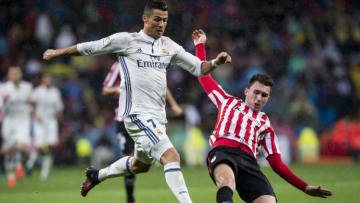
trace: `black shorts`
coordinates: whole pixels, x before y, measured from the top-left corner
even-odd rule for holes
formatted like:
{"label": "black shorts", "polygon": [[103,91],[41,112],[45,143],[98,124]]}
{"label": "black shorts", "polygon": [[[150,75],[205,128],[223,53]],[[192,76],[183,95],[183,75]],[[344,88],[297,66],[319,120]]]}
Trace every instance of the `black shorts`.
{"label": "black shorts", "polygon": [[116,122],[116,125],[117,133],[121,133],[125,138],[126,141],[125,142],[123,149],[123,153],[127,155],[128,155],[134,152],[134,142],[128,133],[125,127],[124,122]]}
{"label": "black shorts", "polygon": [[213,176],[213,172],[216,166],[221,163],[224,163],[228,165],[233,169],[235,177],[236,185],[236,189],[240,197],[246,202],[252,202],[256,199],[262,195],[271,195],[277,198],[270,183],[265,176],[261,171],[256,159],[241,149],[223,146],[219,146],[212,149],[208,154],[207,158],[207,162],[209,173],[215,184],[216,184]]}

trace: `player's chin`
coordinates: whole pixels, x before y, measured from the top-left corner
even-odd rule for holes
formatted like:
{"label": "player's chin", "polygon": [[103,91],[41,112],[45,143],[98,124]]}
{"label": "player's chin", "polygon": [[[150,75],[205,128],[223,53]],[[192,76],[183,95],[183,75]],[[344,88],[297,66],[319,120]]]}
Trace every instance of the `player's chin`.
{"label": "player's chin", "polygon": [[157,37],[159,38],[163,36],[163,32],[157,32]]}

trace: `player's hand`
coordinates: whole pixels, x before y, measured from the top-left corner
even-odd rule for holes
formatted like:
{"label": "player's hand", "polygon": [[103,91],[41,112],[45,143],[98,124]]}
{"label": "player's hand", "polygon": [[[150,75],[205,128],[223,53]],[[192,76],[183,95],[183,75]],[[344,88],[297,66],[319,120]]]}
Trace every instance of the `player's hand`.
{"label": "player's hand", "polygon": [[183,114],[183,111],[179,105],[173,105],[171,108],[174,113],[175,116],[179,116]]}
{"label": "player's hand", "polygon": [[218,54],[215,60],[216,65],[222,65],[226,63],[231,63],[231,57],[228,53],[224,52],[222,52]]}
{"label": "player's hand", "polygon": [[330,190],[323,188],[320,186],[312,186],[308,185],[305,189],[305,193],[311,196],[315,196],[324,198],[328,198],[327,197],[332,195],[332,192]]}
{"label": "player's hand", "polygon": [[193,31],[192,36],[193,41],[196,47],[197,44],[203,43],[206,43],[206,39],[207,40],[205,32],[201,29],[197,29]]}
{"label": "player's hand", "polygon": [[43,60],[50,60],[56,57],[57,57],[57,51],[53,49],[47,49],[43,54]]}

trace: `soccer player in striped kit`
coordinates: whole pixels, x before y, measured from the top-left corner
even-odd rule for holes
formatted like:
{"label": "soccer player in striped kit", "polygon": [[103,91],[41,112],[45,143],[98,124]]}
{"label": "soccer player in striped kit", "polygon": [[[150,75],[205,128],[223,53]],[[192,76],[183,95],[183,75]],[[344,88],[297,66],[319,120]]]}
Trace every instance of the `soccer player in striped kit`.
{"label": "soccer player in striped kit", "polygon": [[206,75],[216,68],[214,63],[219,65],[231,62],[231,57],[225,52],[220,52],[214,60],[201,62],[197,57],[187,52],[179,45],[167,37],[163,36],[168,21],[168,8],[165,0],[149,0],[146,4],[142,18],[144,25],[143,30],[134,33],[120,32],[97,41],[82,43],[66,48],[53,50],[49,49],[43,55],[43,59],[47,60],[64,55],[92,55],[116,53],[121,65],[121,78],[120,91],[123,96],[119,100],[119,113],[124,119],[125,127],[135,143],[135,155],[124,157],[105,168],[100,170],[89,168],[86,172],[87,178],[81,190],[83,197],[96,185],[107,178],[147,172],[156,160],[163,164],[165,179],[169,187],[179,202],[184,203],[192,202],[187,189],[180,166],[180,156],[170,141],[166,133],[166,114],[165,110],[166,80],[166,72],[171,64],[177,65],[196,76]]}
{"label": "soccer player in striped kit", "polygon": [[[199,82],[207,94],[209,99],[218,109],[218,115],[216,125],[209,141],[212,148],[207,157],[207,162],[209,173],[214,182],[218,186],[217,199],[217,203],[233,203],[232,197],[235,189],[243,200],[247,202],[262,203],[269,203],[276,202],[276,197],[269,182],[260,169],[256,159],[260,150],[266,158],[273,170],[288,182],[305,193],[312,196],[317,196],[325,198],[332,195],[331,191],[325,189],[320,186],[311,186],[296,176],[282,161],[276,136],[268,118],[266,114],[261,110],[270,97],[271,89],[273,85],[273,81],[269,76],[262,74],[256,74],[249,80],[247,88],[245,90],[245,102],[241,99],[227,94],[209,74],[198,78]],[[202,30],[195,30],[192,35],[196,50],[196,55],[202,60],[206,60],[206,53],[205,49],[206,35]]]}
{"label": "soccer player in striped kit", "polygon": [[[120,72],[121,66],[119,62],[115,62],[108,73],[103,84],[103,96],[116,96],[118,99],[120,95],[120,87],[121,77]],[[116,115],[115,117],[117,128],[117,133],[119,134],[120,140],[121,148],[126,155],[134,155],[134,142],[131,138],[126,129],[124,124],[123,119],[119,113],[118,115],[118,107],[115,111]],[[127,203],[135,203],[134,193],[135,175],[132,174],[124,177],[127,199]],[[169,103],[176,117],[184,113],[173,97],[169,89],[167,89],[166,98]]]}

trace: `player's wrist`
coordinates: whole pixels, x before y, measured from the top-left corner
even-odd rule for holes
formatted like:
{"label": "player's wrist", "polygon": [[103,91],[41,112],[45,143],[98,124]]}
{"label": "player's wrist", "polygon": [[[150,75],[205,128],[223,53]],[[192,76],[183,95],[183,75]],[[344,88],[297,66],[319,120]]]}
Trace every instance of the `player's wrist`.
{"label": "player's wrist", "polygon": [[206,43],[199,41],[194,41],[195,48],[197,46],[204,45]]}
{"label": "player's wrist", "polygon": [[213,59],[210,61],[211,67],[216,68],[218,66],[216,62],[216,59]]}

